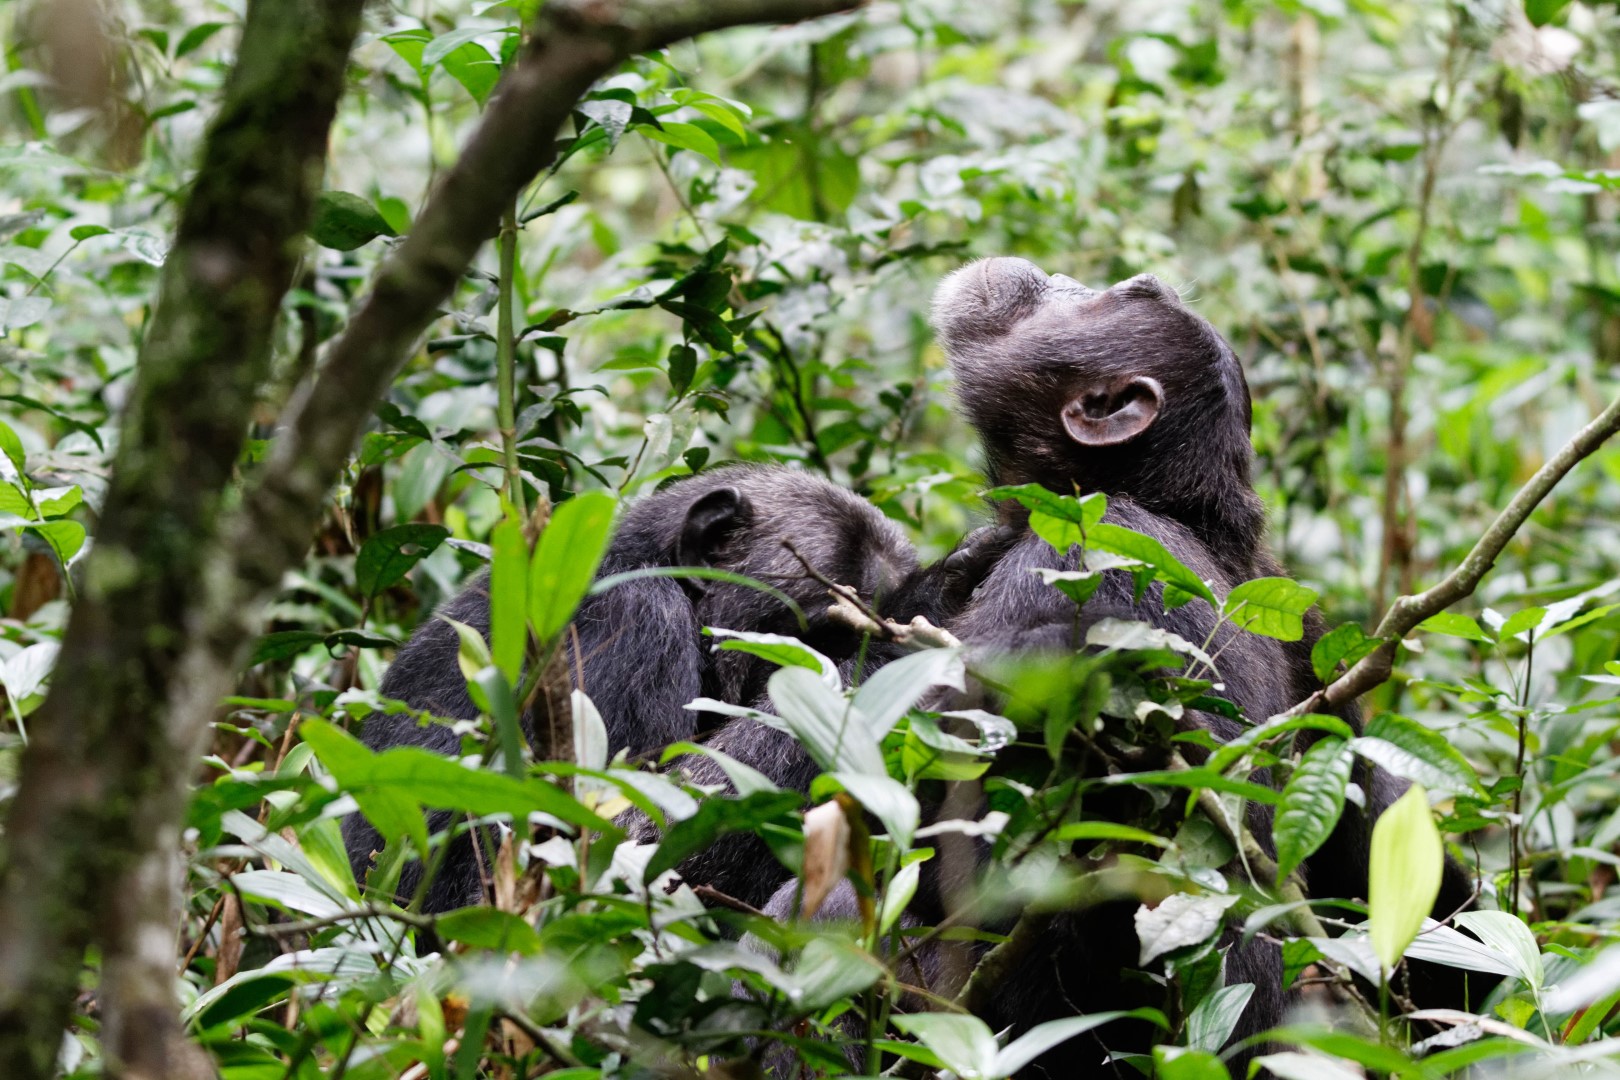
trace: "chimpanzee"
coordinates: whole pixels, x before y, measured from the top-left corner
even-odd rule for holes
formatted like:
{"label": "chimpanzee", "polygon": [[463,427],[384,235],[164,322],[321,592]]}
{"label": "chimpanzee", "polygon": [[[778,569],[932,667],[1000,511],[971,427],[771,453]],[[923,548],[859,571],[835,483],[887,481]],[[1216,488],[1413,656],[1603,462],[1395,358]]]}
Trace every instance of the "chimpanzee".
{"label": "chimpanzee", "polygon": [[[935,296],[935,323],[957,376],[961,401],[984,443],[992,479],[998,483],[1037,482],[1055,491],[1101,491],[1110,497],[1107,519],[1153,536],[1222,594],[1244,580],[1281,573],[1263,542],[1264,510],[1250,483],[1249,396],[1240,365],[1217,331],[1182,304],[1177,293],[1151,276],[1138,276],[1100,293],[1022,260],[1002,258],[974,263],[946,279]],[[1011,651],[1060,644],[1074,632],[1074,606],[1030,570],[1072,565],[1031,533],[997,566],[953,628],[966,643]],[[1287,644],[1243,634],[1217,646],[1225,694],[1254,722],[1303,700],[1318,686],[1309,655],[1323,628],[1320,616],[1312,611],[1302,641]],[[1371,823],[1406,787],[1385,771],[1361,764],[1356,777],[1368,797],[1365,809],[1348,805],[1338,830],[1304,866],[1313,896],[1366,896]],[[1121,612],[1197,641],[1206,640],[1214,612],[1197,602],[1167,612],[1153,595],[1133,605],[1128,578],[1113,572],[1081,612],[1082,625]],[[1422,1004],[1467,1006],[1461,972],[1432,965],[1414,964],[1412,992]],[[1050,970],[1105,971],[1094,951],[1104,941],[1087,913],[1068,945],[1077,960],[1045,958]],[[1280,1021],[1283,1002],[1274,979],[1258,986],[1236,1035],[1240,1038]],[[1443,916],[1467,904],[1472,892],[1463,869],[1449,861],[1435,911]],[[1033,1003],[1007,1000],[1007,1019],[1027,1022],[1044,1019]],[[1219,740],[1235,734],[1228,721],[1206,714],[1201,719]],[[1362,723],[1354,702],[1337,712],[1356,731]],[[1117,1007],[1118,996],[1102,993],[1085,1009]],[[1243,963],[1275,966],[1275,957],[1249,955]],[[1051,402],[1050,414],[1031,414],[1030,401]],[[1475,998],[1489,983],[1474,976]]]}
{"label": "chimpanzee", "polygon": [[[1154,537],[1221,595],[1246,580],[1280,573],[1263,542],[1266,514],[1250,480],[1250,402],[1241,366],[1212,326],[1186,308],[1175,291],[1146,275],[1097,292],[1017,258],[977,261],[949,277],[935,293],[934,323],[957,376],[959,397],[984,446],[991,481],[997,484],[1038,483],[1060,494],[1102,492],[1110,497],[1106,520]],[[979,657],[1073,648],[1087,627],[1108,616],[1142,620],[1198,643],[1208,639],[1216,615],[1201,602],[1166,611],[1158,586],[1138,600],[1128,575],[1111,571],[1082,611],[1033,571],[1077,568],[1073,554],[1061,555],[1027,529],[1027,512],[1010,503],[1001,508],[1002,523],[1022,531],[958,616],[946,623]],[[1104,904],[1057,919],[1045,941],[1002,986],[987,1021],[1021,1028],[1060,1016],[1128,1007],[1130,995],[1114,973],[1138,966],[1131,904]],[[1323,626],[1313,611],[1302,642],[1284,643],[1224,629],[1214,642],[1225,696],[1256,722],[1292,706],[1317,688],[1309,653]],[[1305,868],[1318,896],[1365,896],[1370,823],[1402,790],[1399,780],[1362,765],[1357,778],[1369,797],[1365,812],[1348,806],[1339,830]],[[1263,941],[1234,946],[1228,957],[1228,982],[1251,982],[1257,988],[1233,1037],[1242,1038],[1280,1022],[1285,1004],[1278,951]],[[1104,1028],[1097,1035],[1057,1047],[1032,1067],[1058,1076],[1095,1073],[1099,1044],[1142,1050],[1146,1033]],[[739,721],[714,737],[773,778],[799,781],[805,766],[766,736],[750,736]],[[1466,902],[1470,891],[1461,869],[1450,865],[1436,911],[1448,912]],[[1241,729],[1223,716],[1199,713],[1197,720],[1223,742]],[[1251,828],[1269,846],[1269,816],[1251,807]],[[768,914],[787,914],[791,883],[766,904]],[[1359,731],[1359,710],[1352,704],[1339,714]],[[1453,982],[1440,993],[1449,1003],[1463,1004]],[[769,747],[769,755],[738,753],[752,746]],[[941,912],[918,912],[925,923]]]}
{"label": "chimpanzee", "polygon": [[[705,472],[638,501],[626,511],[598,572],[603,576],[649,566],[703,566],[732,571],[772,585],[798,602],[810,625],[802,634],[790,609],[772,595],[739,584],[694,579],[651,578],[629,581],[583,602],[575,618],[581,682],[603,716],[611,754],[623,748],[642,756],[698,734],[703,718],[683,706],[701,696],[746,705],[760,699],[773,666],[744,652],[711,650],[700,630],[707,625],[747,631],[795,634],[834,659],[849,660],[861,646],[857,633],[827,617],[828,595],[783,541],[827,578],[852,587],[870,601],[894,593],[925,605],[939,575],[918,569],[915,553],[899,528],[866,501],[823,479],[783,466],[733,466]],[[451,624],[437,617],[421,625],[387,671],[381,693],[442,717],[462,720],[478,716],[458,664],[459,639]],[[465,836],[455,842],[425,899],[426,911],[444,911],[480,901],[483,891],[477,856]],[[447,725],[422,725],[406,715],[378,715],[367,719],[362,737],[375,750],[410,744],[448,754],[459,750],[459,736]],[[444,606],[440,614],[489,633],[488,575],[484,575]],[[362,815],[347,818],[344,831],[353,870],[361,880],[382,840]],[[400,894],[410,897],[419,879],[420,863],[411,863],[401,878]],[[448,814],[432,814],[432,829],[443,829]]]}

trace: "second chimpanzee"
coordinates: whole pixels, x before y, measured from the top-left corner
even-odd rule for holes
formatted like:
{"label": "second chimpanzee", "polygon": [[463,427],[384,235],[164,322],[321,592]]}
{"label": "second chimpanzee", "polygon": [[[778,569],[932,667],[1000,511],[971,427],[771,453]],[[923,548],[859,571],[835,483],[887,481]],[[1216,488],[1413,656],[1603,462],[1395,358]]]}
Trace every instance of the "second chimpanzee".
{"label": "second chimpanzee", "polygon": [[[861,641],[851,629],[826,617],[827,589],[808,574],[800,557],[825,575],[880,603],[892,592],[910,597],[917,614],[931,614],[932,575],[917,568],[915,553],[901,531],[869,503],[822,479],[785,467],[736,466],[706,472],[638,501],[626,511],[600,568],[601,576],[646,567],[713,567],[754,578],[784,592],[802,608],[810,626],[802,631],[790,609],[771,594],[735,583],[654,577],[631,581],[584,600],[575,618],[580,680],[604,719],[610,751],[644,755],[699,734],[704,717],[684,707],[699,696],[748,705],[761,698],[772,666],[746,653],[712,650],[701,633],[703,626],[798,635],[819,650],[843,661],[854,657]],[[382,693],[444,718],[469,719],[478,716],[457,661],[459,639],[452,625],[437,616],[418,629],[386,673]],[[455,842],[426,897],[426,910],[441,911],[478,902],[484,894],[478,860],[465,835]],[[448,754],[459,750],[459,736],[447,725],[423,725],[401,714],[370,717],[361,736],[374,750],[410,744]],[[489,633],[488,577],[482,575],[439,613]],[[383,840],[360,814],[345,820],[345,841],[356,877],[362,877]],[[421,865],[412,863],[401,877],[401,895],[413,893]],[[433,828],[444,828],[448,815],[433,814]]]}

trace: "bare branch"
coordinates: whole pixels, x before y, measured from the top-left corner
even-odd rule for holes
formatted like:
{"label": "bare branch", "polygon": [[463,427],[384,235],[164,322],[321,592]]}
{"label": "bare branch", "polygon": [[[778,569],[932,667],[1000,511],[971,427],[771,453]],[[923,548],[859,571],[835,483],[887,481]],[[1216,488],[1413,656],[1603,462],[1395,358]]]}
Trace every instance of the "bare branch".
{"label": "bare branch", "polygon": [[1504,508],[1461,563],[1441,581],[1423,592],[1397,598],[1374,633],[1384,643],[1334,682],[1291,709],[1287,715],[1299,715],[1346,703],[1385,682],[1391,675],[1397,646],[1417,625],[1470,595],[1533,511],[1572,468],[1620,430],[1620,399],[1616,399],[1543,465]]}

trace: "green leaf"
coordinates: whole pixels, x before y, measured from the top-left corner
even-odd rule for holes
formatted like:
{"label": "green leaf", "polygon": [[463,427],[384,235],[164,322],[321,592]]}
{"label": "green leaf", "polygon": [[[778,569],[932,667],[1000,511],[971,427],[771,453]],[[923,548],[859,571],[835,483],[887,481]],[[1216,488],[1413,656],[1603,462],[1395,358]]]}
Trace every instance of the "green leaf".
{"label": "green leaf", "polygon": [[19,476],[26,476],[24,446],[13,428],[7,423],[0,421],[0,450],[10,462]]}
{"label": "green leaf", "polygon": [[198,49],[227,24],[220,22],[205,22],[192,27],[183,35],[176,46],[174,55],[176,59],[181,58]]}
{"label": "green leaf", "polygon": [[1539,944],[1534,934],[1519,916],[1503,911],[1482,910],[1458,913],[1453,921],[1476,935],[1485,945],[1501,953],[1509,959],[1518,974],[1529,986],[1534,993],[1539,993],[1546,981],[1546,971]]}
{"label": "green leaf", "polygon": [[493,662],[511,686],[519,684],[527,643],[528,611],[528,574],[530,554],[524,534],[522,521],[512,512],[496,525],[491,535],[492,559],[489,583],[491,631],[490,649]]}
{"label": "green leaf", "polygon": [[1318,592],[1282,577],[1268,577],[1249,581],[1239,585],[1231,591],[1222,607],[1223,612],[1238,626],[1251,633],[1289,642],[1301,640],[1303,636],[1303,616],[1316,602]]}
{"label": "green leaf", "polygon": [[687,344],[678,344],[670,348],[667,364],[672,393],[678,398],[684,395],[690,387],[696,370],[697,360],[697,351]]}
{"label": "green leaf", "polygon": [[367,201],[359,196],[339,191],[322,191],[317,199],[308,233],[321,246],[343,251],[353,250],[379,236],[395,236],[395,232],[386,219]]}
{"label": "green leaf", "polygon": [[556,507],[541,535],[530,566],[528,616],[535,633],[542,642],[550,642],[565,629],[588,590],[611,538],[615,501],[607,492],[582,493]]}
{"label": "green leaf", "polygon": [[887,776],[877,739],[868,729],[866,720],[845,697],[816,675],[801,667],[788,667],[775,672],[768,681],[768,692],[785,724],[824,772],[851,772],[872,776]]}
{"label": "green leaf", "polygon": [[1525,0],[1524,9],[1529,22],[1536,27],[1542,27],[1556,20],[1570,4],[1572,0]]}
{"label": "green leaf", "polygon": [[720,639],[717,648],[724,651],[740,652],[759,657],[781,667],[795,666],[819,673],[831,680],[839,680],[837,665],[831,660],[796,638],[784,635],[737,631],[714,627],[704,628],[705,635]]}
{"label": "green leaf", "polygon": [[[414,747],[395,748],[376,755],[344,731],[325,721],[310,717],[298,729],[342,788],[354,795],[365,811],[367,799],[380,794],[409,796],[411,803],[480,815],[505,813],[522,822],[533,812],[543,813],[576,826],[616,835],[618,830],[550,782],[539,778],[518,779],[491,771],[468,768],[449,758]],[[420,829],[420,814],[412,810]],[[372,818],[381,830],[383,824]]]}
{"label": "green leaf", "polygon": [[1376,650],[1380,644],[1380,639],[1368,637],[1359,625],[1354,623],[1345,623],[1323,635],[1312,648],[1311,658],[1313,670],[1318,680],[1325,684],[1330,683],[1337,673],[1338,665],[1342,663],[1349,667]]}
{"label": "green leaf", "polygon": [[971,1015],[939,1013],[911,1013],[891,1016],[891,1022],[897,1030],[915,1037],[933,1052],[944,1065],[964,1080],[979,1078],[994,1078],[998,1048],[993,1034],[983,1021]]}
{"label": "green leaf", "polygon": [[1504,641],[1533,630],[1540,626],[1547,613],[1546,608],[1537,606],[1521,610],[1508,618],[1498,630],[1498,640]]}
{"label": "green leaf", "polygon": [[1419,623],[1416,629],[1476,641],[1489,643],[1495,641],[1472,617],[1452,612],[1441,612]]}
{"label": "green leaf", "polygon": [[908,711],[933,687],[947,687],[960,691],[965,688],[965,670],[962,648],[934,648],[915,652],[885,665],[867,679],[854,695],[853,705],[865,722],[871,737],[881,740]]}
{"label": "green leaf", "polygon": [[990,1075],[996,1078],[1010,1077],[1017,1074],[1047,1050],[1078,1035],[1115,1020],[1127,1018],[1151,1022],[1162,1028],[1168,1027],[1164,1017],[1157,1010],[1146,1008],[1127,1012],[1121,1011],[1102,1012],[1083,1016],[1068,1017],[1039,1024],[1032,1028],[996,1054]]}
{"label": "green leaf", "polygon": [[1390,713],[1378,715],[1367,727],[1364,736],[1351,741],[1351,745],[1356,752],[1397,775],[1438,789],[1452,791],[1479,791],[1479,779],[1472,766],[1444,736],[1411,719]]}
{"label": "green leaf", "polygon": [[542,945],[539,934],[525,921],[516,915],[487,906],[472,906],[439,916],[434,923],[434,930],[441,938],[459,942],[476,948],[487,949],[503,953],[516,953],[527,956],[538,952]]}
{"label": "green leaf", "polygon": [[[1219,1057],[1211,1051],[1196,1049],[1187,1049],[1163,1044],[1154,1047],[1154,1080],[1231,1080],[1230,1073]],[[1252,987],[1253,984],[1239,984]]]}
{"label": "green leaf", "polygon": [[401,581],[417,563],[435,550],[451,534],[448,529],[440,525],[407,524],[392,527],[378,532],[365,541],[356,559],[356,584],[363,596],[372,598]]}
{"label": "green leaf", "polygon": [[1216,598],[1204,582],[1170,553],[1159,541],[1140,533],[1103,521],[1089,530],[1087,540],[1088,546],[1134,559],[1152,568],[1157,578],[1217,607]]}
{"label": "green leaf", "polygon": [[914,794],[904,785],[888,776],[849,772],[832,773],[835,780],[887,829],[891,840],[903,850],[909,849],[920,820],[920,807]]}
{"label": "green leaf", "polygon": [[803,797],[797,793],[774,790],[756,791],[737,798],[715,797],[702,800],[693,814],[670,827],[646,867],[642,880],[649,885],[666,871],[674,868],[693,854],[707,849],[721,836],[738,832],[751,832],[762,826],[780,819],[798,809],[803,804]]}
{"label": "green leaf", "polygon": [[1237,983],[1222,987],[1205,997],[1188,1017],[1186,1039],[1187,1047],[1214,1053],[1221,1049],[1234,1031],[1255,990],[1253,983]]}
{"label": "green leaf", "polygon": [[1168,840],[1154,833],[1134,827],[1100,821],[1079,821],[1061,825],[1052,835],[1052,839],[1058,842],[1071,842],[1079,840],[1108,840],[1142,844],[1164,848],[1172,846]]}
{"label": "green leaf", "polygon": [[86,536],[86,531],[83,525],[71,520],[59,520],[26,527],[26,531],[31,532],[45,542],[56,557],[61,566],[66,567],[75,555],[82,549]]}
{"label": "green leaf", "polygon": [[[485,104],[499,79],[501,69],[499,63],[483,46],[473,43],[467,43],[456,48],[443,58],[440,66],[462,85],[481,106]],[[431,45],[424,49],[424,58],[428,53]]]}
{"label": "green leaf", "polygon": [[1077,605],[1083,605],[1096,591],[1102,583],[1103,577],[1101,571],[1064,571],[1041,567],[1031,568],[1045,583],[1054,587]]}
{"label": "green leaf", "polygon": [[1443,862],[1443,846],[1430,809],[1427,794],[1421,785],[1415,784],[1379,817],[1372,830],[1369,881],[1369,921],[1373,951],[1386,972],[1395,967],[1431,912],[1439,891]]}
{"label": "green leaf", "polygon": [[679,149],[689,150],[706,158],[718,165],[721,161],[719,148],[713,137],[708,132],[693,124],[680,122],[664,121],[661,128],[648,125],[636,125],[634,129],[647,137]]}
{"label": "green leaf", "polygon": [[81,241],[98,236],[111,234],[112,230],[103,226],[91,224],[73,227],[68,234],[74,241]]}
{"label": "green leaf", "polygon": [[1343,739],[1326,736],[1307,750],[1284,788],[1275,822],[1275,838],[1279,878],[1286,877],[1306,858],[1318,850],[1335,828],[1343,810],[1346,791],[1354,765],[1354,753]]}

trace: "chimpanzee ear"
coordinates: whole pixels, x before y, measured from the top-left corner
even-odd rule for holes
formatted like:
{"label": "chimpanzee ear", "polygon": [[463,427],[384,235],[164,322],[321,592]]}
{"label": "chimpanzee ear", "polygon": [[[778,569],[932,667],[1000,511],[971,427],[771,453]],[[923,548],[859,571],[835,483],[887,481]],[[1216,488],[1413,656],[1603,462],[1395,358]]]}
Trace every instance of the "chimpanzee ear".
{"label": "chimpanzee ear", "polygon": [[1064,406],[1062,413],[1063,424],[1071,438],[1081,445],[1091,447],[1109,447],[1123,444],[1139,436],[1154,423],[1163,405],[1164,393],[1159,381],[1147,376],[1123,376],[1086,386]]}
{"label": "chimpanzee ear", "polygon": [[750,502],[734,487],[727,486],[710,491],[692,503],[688,510],[676,552],[677,565],[713,565],[717,553],[729,538],[752,521],[753,514]]}

